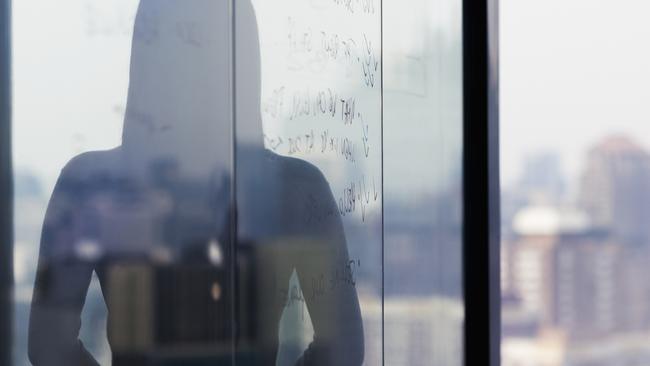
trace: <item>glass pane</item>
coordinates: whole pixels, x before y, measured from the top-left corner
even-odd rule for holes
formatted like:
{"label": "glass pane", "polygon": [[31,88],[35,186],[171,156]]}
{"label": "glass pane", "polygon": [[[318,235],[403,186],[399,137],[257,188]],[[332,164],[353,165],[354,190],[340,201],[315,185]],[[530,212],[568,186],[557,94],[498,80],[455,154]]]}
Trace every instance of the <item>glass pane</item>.
{"label": "glass pane", "polygon": [[385,264],[385,365],[463,365],[463,330],[464,312],[462,290],[462,84],[462,2],[455,0],[410,0],[406,1],[384,1],[384,120]]}
{"label": "glass pane", "polygon": [[114,0],[110,2],[75,0],[56,4],[42,0],[14,1],[14,123],[16,253],[14,364],[112,365],[382,365],[456,365],[461,363],[463,313],[461,248],[462,108],[461,0],[358,1],[320,0]]}
{"label": "glass pane", "polygon": [[[250,310],[247,297],[241,299],[240,316],[251,312],[257,314],[256,338],[250,344],[239,338],[240,348],[251,347],[251,357],[268,358],[267,365],[277,359],[277,365],[293,365],[299,359],[309,364],[358,365],[364,358],[367,365],[382,364],[381,291],[382,287],[381,86],[381,9],[377,1],[350,2],[281,0],[282,1],[254,1],[259,26],[260,50],[254,48],[256,34],[247,5],[237,4],[236,64],[237,96],[237,185],[239,252],[246,265],[239,268],[240,295],[255,294],[257,302],[265,305],[261,311]],[[261,78],[257,68],[261,57]]]}
{"label": "glass pane", "polygon": [[[28,326],[43,223],[47,206],[60,172],[69,160],[82,152],[115,148],[120,142],[127,90],[131,36],[137,1],[119,0],[110,5],[78,0],[58,4],[37,0],[13,1],[13,49],[14,115],[13,130],[15,198],[15,326],[14,347],[15,365],[27,365]],[[97,278],[93,277],[89,287],[82,318],[81,336],[87,349],[105,365],[110,359],[105,332],[106,313]],[[53,323],[45,326],[56,330]]]}
{"label": "glass pane", "polygon": [[184,0],[113,1],[109,3],[74,1],[54,5],[43,1],[16,2],[15,10],[15,151],[17,172],[16,227],[17,313],[16,364],[43,364],[72,365],[109,364],[118,365],[186,365],[230,362],[232,350],[234,285],[230,262],[232,149],[231,20],[228,2],[203,0],[188,6]]}

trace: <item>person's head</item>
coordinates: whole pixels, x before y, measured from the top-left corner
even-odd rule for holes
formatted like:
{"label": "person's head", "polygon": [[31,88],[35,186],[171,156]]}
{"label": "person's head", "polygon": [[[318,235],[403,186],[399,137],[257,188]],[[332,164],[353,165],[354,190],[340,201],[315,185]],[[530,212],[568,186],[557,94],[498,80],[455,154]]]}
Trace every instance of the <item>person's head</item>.
{"label": "person's head", "polygon": [[139,5],[134,29],[128,99],[123,135],[123,147],[137,168],[149,166],[155,161],[164,160],[173,162],[184,175],[203,175],[209,167],[227,164],[230,160],[233,121],[236,116],[237,132],[248,140],[257,140],[261,146],[262,128],[260,114],[260,54],[257,23],[252,5],[249,0],[142,0]]}

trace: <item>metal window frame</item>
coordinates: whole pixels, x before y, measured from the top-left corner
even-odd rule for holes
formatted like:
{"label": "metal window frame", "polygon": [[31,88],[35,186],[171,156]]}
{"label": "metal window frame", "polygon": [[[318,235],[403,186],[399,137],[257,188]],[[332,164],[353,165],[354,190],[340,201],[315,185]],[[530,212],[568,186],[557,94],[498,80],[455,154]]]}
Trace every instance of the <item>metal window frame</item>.
{"label": "metal window frame", "polygon": [[463,0],[463,42],[464,104],[463,160],[464,176],[463,180],[464,216],[463,262],[465,306],[465,365],[500,365],[500,202],[499,167],[498,28],[498,0]]}
{"label": "metal window frame", "polygon": [[11,0],[0,0],[0,365],[12,365],[13,301],[13,207],[12,177],[11,118],[11,8]]}

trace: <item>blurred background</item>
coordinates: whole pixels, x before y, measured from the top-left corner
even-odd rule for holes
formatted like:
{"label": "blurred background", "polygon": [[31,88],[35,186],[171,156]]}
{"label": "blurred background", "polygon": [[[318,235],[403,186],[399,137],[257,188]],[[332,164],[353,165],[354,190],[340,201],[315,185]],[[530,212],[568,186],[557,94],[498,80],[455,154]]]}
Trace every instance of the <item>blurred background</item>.
{"label": "blurred background", "polygon": [[502,362],[504,366],[525,365],[556,366],[626,366],[650,364],[650,188],[650,112],[648,108],[650,73],[650,49],[645,44],[650,34],[646,16],[650,11],[650,2],[623,0],[615,3],[597,0],[560,1],[502,0],[500,7],[502,226]]}

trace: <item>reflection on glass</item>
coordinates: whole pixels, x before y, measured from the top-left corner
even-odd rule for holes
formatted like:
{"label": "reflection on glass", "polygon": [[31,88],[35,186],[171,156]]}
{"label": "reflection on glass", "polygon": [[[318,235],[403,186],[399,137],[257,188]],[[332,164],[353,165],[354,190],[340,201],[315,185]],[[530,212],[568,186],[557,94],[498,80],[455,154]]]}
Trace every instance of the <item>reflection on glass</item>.
{"label": "reflection on glass", "polygon": [[15,365],[382,365],[457,365],[462,358],[461,229],[461,21],[459,0],[417,0],[400,2],[319,0],[111,0],[14,1],[16,221]]}
{"label": "reflection on glass", "polygon": [[[382,364],[382,240],[381,39],[381,9],[379,1],[284,0],[272,1],[259,0],[254,3],[259,22],[262,66],[261,91],[264,147],[277,154],[271,163],[263,163],[259,153],[259,136],[249,136],[246,121],[258,121],[261,116],[241,117],[252,113],[238,102],[237,117],[237,168],[240,248],[262,229],[253,219],[243,224],[241,217],[254,215],[270,222],[272,232],[253,244],[258,250],[265,250],[268,258],[290,258],[295,255],[304,258],[292,278],[291,299],[282,312],[278,362],[282,364],[298,357],[302,348],[314,338],[319,345],[317,330],[330,303],[337,309],[331,316],[346,321],[354,318],[356,313],[346,293],[357,293],[363,332],[361,343],[347,336],[344,342],[353,341],[342,360],[332,360],[332,364],[347,364],[358,357],[354,348],[362,347],[365,365]],[[257,191],[247,187],[250,181],[264,179],[280,193],[264,197]],[[277,229],[284,230],[291,244],[271,246],[265,243],[277,236]],[[285,213],[275,218],[271,212],[261,212],[254,203],[263,198],[267,207],[280,209]],[[326,323],[327,332],[335,336],[339,332],[358,334],[356,326],[339,330]],[[296,251],[295,238],[307,237],[310,244]],[[239,91],[247,89],[245,75],[237,75]],[[268,173],[264,166],[273,167],[282,173]],[[279,273],[280,283],[291,273]],[[273,196],[288,202],[268,201]],[[264,315],[275,322],[276,314]],[[329,184],[329,189],[323,186],[324,178]],[[313,263],[307,258],[322,258]],[[324,247],[322,241],[331,242]]]}
{"label": "reflection on glass", "polygon": [[[232,34],[228,3],[204,0],[194,2],[141,0],[135,20],[130,78],[122,144],[112,150],[83,153],[70,161],[60,174],[45,216],[29,326],[29,358],[34,365],[88,365],[99,364],[80,340],[81,315],[93,273],[97,274],[108,313],[108,336],[114,365],[230,364],[268,365],[276,363],[280,320],[284,307],[293,302],[305,303],[314,330],[313,340],[291,364],[361,365],[363,358],[363,332],[352,267],[339,212],[327,182],[319,170],[303,161],[276,155],[264,149],[260,110],[260,55],[255,14],[249,1],[237,1],[235,39]],[[236,181],[233,175],[232,137],[233,115],[236,119],[237,133],[244,143],[237,147]],[[304,290],[289,286],[294,271]],[[322,211],[315,218],[310,201]]]}
{"label": "reflection on glass", "polygon": [[462,287],[462,150],[462,31],[461,1],[438,1],[408,0],[397,2],[384,2],[384,12],[391,15],[384,18],[384,170],[385,210],[384,217],[385,251],[385,297],[384,304],[385,336],[385,357],[387,365],[451,366],[463,364],[463,327],[464,317]]}

